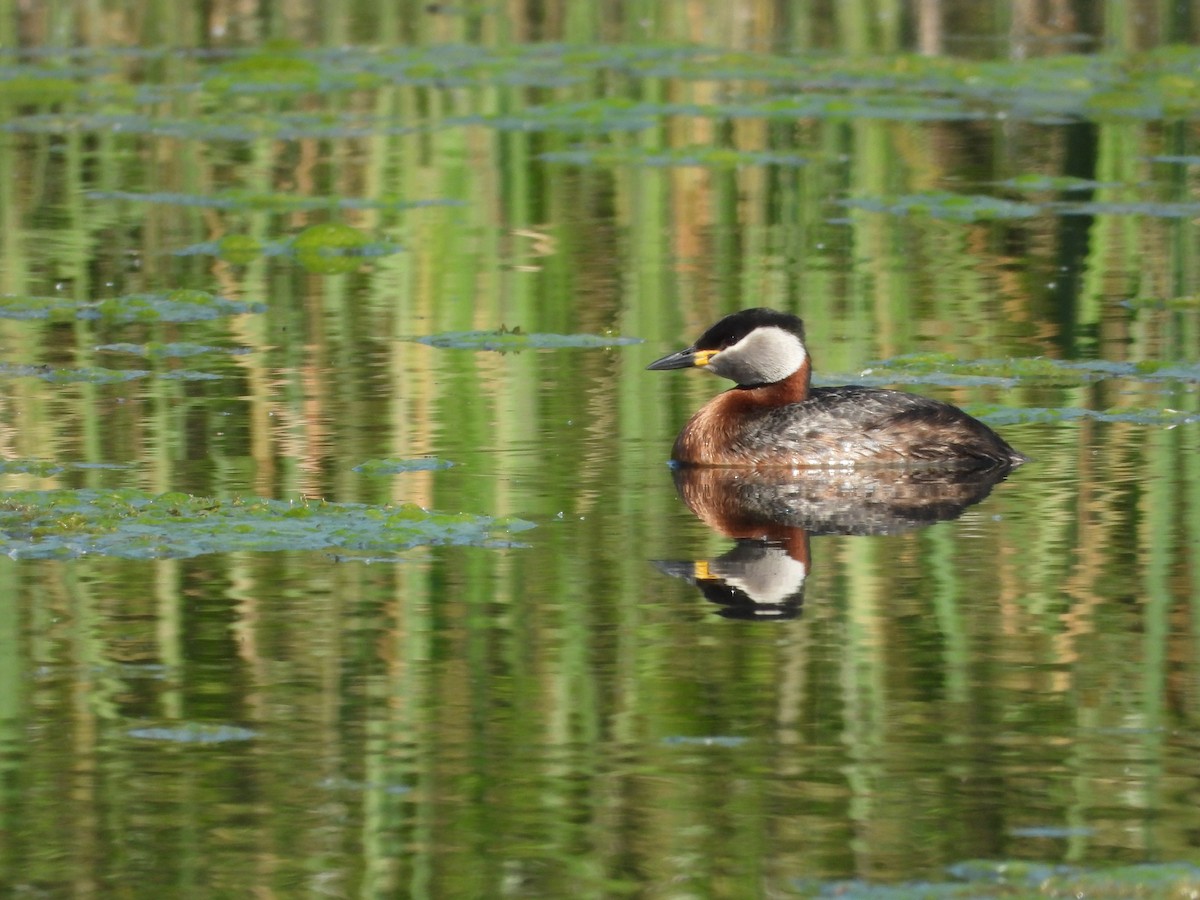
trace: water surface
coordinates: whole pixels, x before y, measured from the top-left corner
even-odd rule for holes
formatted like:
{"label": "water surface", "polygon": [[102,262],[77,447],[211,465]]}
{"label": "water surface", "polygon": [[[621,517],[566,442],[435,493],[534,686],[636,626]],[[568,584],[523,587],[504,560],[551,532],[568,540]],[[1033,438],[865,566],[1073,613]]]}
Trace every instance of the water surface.
{"label": "water surface", "polygon": [[[84,48],[13,55],[2,101],[0,296],[0,522],[0,881],[24,895],[539,896],[798,896],[955,879],[974,897],[1122,864],[1175,864],[1149,872],[1195,884],[1198,715],[1196,546],[1200,545],[1200,272],[1197,267],[1195,51],[1124,32],[1077,23],[1080,42],[943,34],[945,54],[906,56],[907,32],[882,30],[872,53],[823,26],[686,34],[673,16],[616,22],[603,3],[594,18],[518,16],[509,35],[487,9],[425,11],[412,33],[355,9],[322,23],[287,21],[297,46],[231,32],[213,51]],[[701,373],[644,371],[728,311],[763,304],[804,316],[819,382],[893,385],[953,401],[987,420],[1034,461],[977,490],[877,483],[838,472],[805,484],[809,518],[758,528],[769,544],[746,542],[677,482],[667,460],[676,430],[722,384]],[[1028,880],[997,886],[978,866],[1027,864]]]}

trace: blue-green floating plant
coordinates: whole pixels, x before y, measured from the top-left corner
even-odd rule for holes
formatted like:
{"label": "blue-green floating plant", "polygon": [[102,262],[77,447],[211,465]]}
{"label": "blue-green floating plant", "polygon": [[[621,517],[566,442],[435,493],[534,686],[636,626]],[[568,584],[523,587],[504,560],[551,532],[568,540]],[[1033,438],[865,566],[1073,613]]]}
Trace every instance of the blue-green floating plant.
{"label": "blue-green floating plant", "polygon": [[432,457],[396,460],[392,459],[376,459],[368,460],[352,468],[354,472],[369,476],[385,476],[420,471],[431,471],[451,468],[456,464],[451,461]]}
{"label": "blue-green floating plant", "polygon": [[184,358],[206,354],[239,355],[251,352],[249,347],[222,347],[184,342],[151,342],[144,344],[122,342],[100,345],[94,348],[99,351],[128,354],[150,359]]}
{"label": "blue-green floating plant", "polygon": [[794,879],[790,884],[796,896],[814,898],[854,897],[858,900],[1016,900],[1063,897],[1116,898],[1165,898],[1194,896],[1200,888],[1200,868],[1189,863],[1149,863],[1087,870],[1077,866],[1016,859],[965,860],[946,867],[951,880],[919,881],[890,884],[862,881],[822,881],[815,879]]}
{"label": "blue-green floating plant", "polygon": [[400,783],[374,782],[364,782],[342,777],[328,777],[319,782],[317,786],[324,789],[334,791],[344,791],[358,793],[379,793],[399,796],[411,793],[413,789],[411,786]]}
{"label": "blue-green floating plant", "polygon": [[1096,410],[1074,407],[1052,408],[1028,407],[1019,408],[983,406],[977,404],[966,407],[971,414],[999,426],[1026,424],[1051,424],[1082,420],[1088,420],[1112,423],[1123,423],[1170,428],[1200,422],[1200,413],[1181,411],[1172,409],[1118,408],[1106,410]]}
{"label": "blue-green floating plant", "polygon": [[508,536],[534,526],[517,518],[502,519],[458,513],[438,513],[410,504],[384,506],[307,500],[290,501],[256,498],[226,500],[171,493],[155,495],[131,489],[107,490],[80,490],[0,492],[0,552],[15,558],[72,558],[88,555],[131,559],[184,558],[211,553],[337,550],[366,555],[394,554],[417,546],[459,544],[492,547],[513,545]]}
{"label": "blue-green floating plant", "polygon": [[874,365],[862,372],[859,377],[875,383],[992,384],[1011,386],[1020,383],[1079,385],[1107,378],[1126,378],[1145,381],[1200,381],[1200,364],[1153,360],[1137,362],[1126,362],[1106,360],[1062,360],[1043,357],[1023,357],[1000,360],[961,360],[944,353],[919,353],[899,356]]}
{"label": "blue-green floating plant", "polygon": [[0,475],[9,474],[20,474],[33,475],[39,477],[50,477],[69,470],[83,471],[88,470],[123,470],[132,468],[132,464],[118,463],[63,462],[39,459],[9,459],[0,461]]}
{"label": "blue-green floating plant", "polygon": [[1166,219],[1189,219],[1200,217],[1200,202],[1131,201],[1127,202],[1113,201],[1063,201],[1047,204],[1047,209],[1060,215],[1098,216],[1103,215],[1138,216]]}
{"label": "blue-green floating plant", "polygon": [[457,207],[466,205],[464,200],[440,198],[411,200],[385,196],[373,198],[313,196],[242,190],[230,190],[204,194],[195,194],[176,192],[137,192],[114,190],[96,190],[85,193],[90,200],[121,201],[161,205],[243,211],[297,212],[329,210],[374,210],[397,211],[444,206]]}
{"label": "blue-green floating plant", "polygon": [[219,744],[252,740],[258,736],[258,732],[241,726],[198,722],[184,722],[176,724],[159,726],[146,726],[131,728],[125,733],[131,737],[142,740],[186,744]]}
{"label": "blue-green floating plant", "polygon": [[1075,191],[1090,190],[1112,186],[1111,184],[1073,176],[1058,176],[1035,173],[1029,173],[1004,180],[996,183],[1000,186],[1011,190],[1033,192],[1060,191]]}
{"label": "blue-green floating plant", "polygon": [[924,214],[934,218],[968,222],[987,220],[1029,218],[1039,215],[1042,209],[1039,205],[984,195],[967,195],[941,191],[932,191],[890,198],[855,198],[842,201],[845,206],[862,210],[900,215]]}
{"label": "blue-green floating plant", "polygon": [[413,338],[417,342],[444,349],[461,349],[508,352],[526,350],[578,348],[602,348],[643,343],[643,338],[582,334],[526,333],[518,327],[511,330],[503,328],[495,331],[455,331]]}
{"label": "blue-green floating plant", "polygon": [[0,474],[21,474],[34,475],[38,477],[50,477],[61,473],[67,469],[64,465],[54,461],[33,459],[6,459],[0,461]]}
{"label": "blue-green floating plant", "polygon": [[0,318],[21,319],[49,319],[53,321],[92,320],[97,319],[121,322],[188,322],[208,320],[234,315],[263,312],[266,307],[262,304],[231,300],[200,290],[178,289],[170,292],[129,294],[95,301],[78,301],[67,297],[45,296],[0,296]]}
{"label": "blue-green floating plant", "polygon": [[46,365],[16,365],[0,363],[0,376],[27,377],[34,377],[53,384],[71,384],[75,383],[102,384],[120,383],[135,380],[149,376],[150,372],[146,370],[118,370],[99,367],[73,368],[57,368]]}
{"label": "blue-green floating plant", "polygon": [[1132,309],[1173,310],[1200,309],[1200,295],[1185,295],[1172,297],[1136,297],[1120,301],[1118,305]]}
{"label": "blue-green floating plant", "polygon": [[650,167],[684,167],[737,168],[749,166],[768,166],[794,167],[808,164],[808,158],[797,154],[755,150],[700,146],[651,151],[640,148],[625,148],[597,147],[545,152],[539,157],[542,161],[575,165],[638,165]]}

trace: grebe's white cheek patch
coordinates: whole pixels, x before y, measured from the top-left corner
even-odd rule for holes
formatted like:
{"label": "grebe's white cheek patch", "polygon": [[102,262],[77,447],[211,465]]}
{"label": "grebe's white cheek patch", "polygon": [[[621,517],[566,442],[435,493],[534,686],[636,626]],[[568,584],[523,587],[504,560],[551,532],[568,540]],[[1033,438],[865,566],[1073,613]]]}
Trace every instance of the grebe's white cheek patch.
{"label": "grebe's white cheek patch", "polygon": [[711,365],[714,371],[740,384],[766,384],[784,380],[800,369],[807,359],[806,350],[798,337],[784,329],[774,326],[766,326],[754,330],[737,342],[715,356]]}

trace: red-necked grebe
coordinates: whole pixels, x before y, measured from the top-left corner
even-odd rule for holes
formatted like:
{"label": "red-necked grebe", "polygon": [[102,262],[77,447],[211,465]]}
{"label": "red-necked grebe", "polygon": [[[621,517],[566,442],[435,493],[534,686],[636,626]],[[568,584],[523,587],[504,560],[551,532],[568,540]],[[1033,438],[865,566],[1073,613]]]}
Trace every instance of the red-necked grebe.
{"label": "red-necked grebe", "polygon": [[717,396],[693,415],[676,440],[671,458],[682,464],[720,466],[952,465],[964,467],[1015,466],[1028,460],[986,425],[951,404],[906,392],[857,386],[811,387],[811,360],[805,346],[803,323],[797,316],[757,307],[731,314],[710,327],[692,346],[650,363],[651,371],[700,367],[736,382],[736,387]]}

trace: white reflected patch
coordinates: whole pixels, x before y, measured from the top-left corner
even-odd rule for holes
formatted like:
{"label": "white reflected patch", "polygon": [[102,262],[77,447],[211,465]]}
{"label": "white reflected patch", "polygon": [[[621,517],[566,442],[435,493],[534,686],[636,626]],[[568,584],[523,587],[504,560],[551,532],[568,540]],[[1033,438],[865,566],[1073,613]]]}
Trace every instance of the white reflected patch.
{"label": "white reflected patch", "polygon": [[802,591],[807,577],[807,566],[787,555],[782,549],[772,547],[766,549],[764,555],[754,561],[723,562],[713,566],[713,572],[721,577],[724,583],[741,591],[756,604],[767,605],[781,605],[789,601]]}

